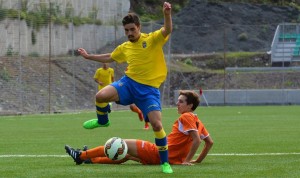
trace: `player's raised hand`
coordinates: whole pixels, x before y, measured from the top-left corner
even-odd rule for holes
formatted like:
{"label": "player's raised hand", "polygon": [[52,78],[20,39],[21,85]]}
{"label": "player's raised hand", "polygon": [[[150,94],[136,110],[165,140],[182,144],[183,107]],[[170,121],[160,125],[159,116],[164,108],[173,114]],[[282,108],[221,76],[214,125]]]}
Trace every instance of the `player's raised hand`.
{"label": "player's raised hand", "polygon": [[88,56],[88,54],[85,49],[81,48],[80,48],[76,51],[80,52],[78,53],[85,58],[89,57]]}
{"label": "player's raised hand", "polygon": [[166,15],[170,15],[171,13],[171,4],[167,2],[164,2],[163,7],[163,13]]}

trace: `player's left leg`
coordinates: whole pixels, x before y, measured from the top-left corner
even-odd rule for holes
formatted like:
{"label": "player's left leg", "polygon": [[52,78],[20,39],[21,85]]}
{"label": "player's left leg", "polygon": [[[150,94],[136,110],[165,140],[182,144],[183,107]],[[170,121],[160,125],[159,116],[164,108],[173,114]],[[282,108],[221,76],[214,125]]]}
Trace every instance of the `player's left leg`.
{"label": "player's left leg", "polygon": [[105,153],[104,152],[104,146],[99,146],[94,148],[86,150],[87,151],[82,151],[80,157],[82,160],[86,160],[90,159],[93,164],[119,164],[127,161],[128,159],[125,158],[121,160],[112,160],[106,157]]}
{"label": "player's left leg", "polygon": [[78,165],[82,164],[85,160],[91,160],[91,163],[96,164],[94,163],[101,164],[120,164],[125,162],[129,159],[125,158],[124,159],[115,161],[108,158],[106,156],[104,152],[104,146],[100,146],[84,151],[79,150],[81,149],[75,149],[67,145],[65,147],[66,152],[73,158],[74,162]]}
{"label": "player's left leg", "polygon": [[113,86],[109,85],[99,91],[96,95],[96,107],[97,119],[94,119],[86,121],[83,125],[84,128],[89,129],[93,129],[99,127],[106,127],[110,125],[110,123],[108,117],[108,113],[110,113],[110,107],[109,102],[112,101],[117,101],[118,99],[118,95],[117,91]]}
{"label": "player's left leg", "polygon": [[173,171],[168,161],[168,147],[166,134],[163,128],[161,120],[161,111],[157,111],[153,110],[155,111],[151,111],[148,113],[148,117],[152,126],[155,136],[155,143],[158,148],[161,162],[162,171],[165,173],[173,173]]}
{"label": "player's left leg", "polygon": [[158,88],[156,88],[144,85],[139,85],[137,84],[134,91],[135,95],[135,101],[134,101],[138,108],[140,108],[146,117],[145,120],[149,120],[153,129],[155,137],[155,143],[159,151],[160,159],[160,160],[162,164],[162,169],[164,173],[173,173],[173,171],[168,161],[168,147],[166,134],[163,128],[161,114],[160,93]]}

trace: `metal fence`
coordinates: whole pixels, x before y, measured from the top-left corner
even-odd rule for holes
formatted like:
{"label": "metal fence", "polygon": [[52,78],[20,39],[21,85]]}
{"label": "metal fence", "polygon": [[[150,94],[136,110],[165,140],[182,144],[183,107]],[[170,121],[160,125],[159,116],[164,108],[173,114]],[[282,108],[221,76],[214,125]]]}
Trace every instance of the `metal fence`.
{"label": "metal fence", "polygon": [[[91,1],[90,6],[86,5],[79,11],[75,10],[78,5],[68,3],[72,1],[59,0],[64,6],[46,1],[31,2],[31,6],[22,4],[22,0],[16,0],[0,7],[0,43],[1,47],[0,54],[0,114],[37,113],[47,113],[86,110],[94,110],[94,97],[97,91],[97,85],[93,80],[94,71],[102,65],[76,56],[75,48],[84,47],[91,53],[110,52],[119,44],[126,40],[120,21],[123,15],[127,13],[125,10],[115,11],[111,9],[124,9],[129,8],[125,1],[103,1],[102,11],[98,9],[97,1]],[[299,71],[257,70],[248,70],[247,67],[259,66],[270,69],[270,56],[266,53],[270,48],[276,25],[268,26],[263,24],[259,26],[245,26],[218,24],[214,26],[201,25],[197,26],[187,26],[174,24],[174,30],[171,37],[164,50],[169,71],[167,78],[160,88],[163,105],[167,106],[174,105],[174,91],[180,89],[196,89],[200,88],[204,90],[227,89],[294,89],[300,87]],[[142,24],[142,32],[149,32],[161,28],[161,23],[148,22]],[[115,78],[119,79],[124,73],[127,64],[121,64],[111,63],[111,67],[115,68]],[[257,51],[257,55],[248,60],[248,54]],[[236,56],[232,51],[247,51]],[[266,38],[262,40],[263,33],[271,34]],[[224,70],[229,67],[240,70]],[[73,7],[75,11],[67,11]],[[217,30],[218,33],[211,33]],[[84,15],[79,13],[84,11]],[[266,41],[270,43],[262,43]]]}

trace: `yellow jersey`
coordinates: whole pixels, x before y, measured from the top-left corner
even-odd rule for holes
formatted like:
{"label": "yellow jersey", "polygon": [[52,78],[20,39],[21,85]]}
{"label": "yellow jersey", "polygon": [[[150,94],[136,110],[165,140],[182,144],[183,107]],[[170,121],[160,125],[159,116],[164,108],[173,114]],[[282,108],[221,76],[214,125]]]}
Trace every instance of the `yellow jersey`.
{"label": "yellow jersey", "polygon": [[126,62],[129,64],[125,73],[128,77],[139,83],[151,86],[157,88],[159,88],[161,84],[165,80],[167,73],[167,68],[164,56],[163,49],[164,44],[168,41],[168,37],[164,38],[161,29],[148,34],[142,33],[138,41],[133,43],[129,41],[125,42],[117,47],[111,54],[112,59],[119,63]]}
{"label": "yellow jersey", "polygon": [[114,76],[114,69],[112,68],[102,69],[104,68],[101,68],[97,69],[94,75],[94,79],[98,80],[104,84],[102,85],[98,85],[98,90],[99,90],[112,83],[113,82],[112,79]]}

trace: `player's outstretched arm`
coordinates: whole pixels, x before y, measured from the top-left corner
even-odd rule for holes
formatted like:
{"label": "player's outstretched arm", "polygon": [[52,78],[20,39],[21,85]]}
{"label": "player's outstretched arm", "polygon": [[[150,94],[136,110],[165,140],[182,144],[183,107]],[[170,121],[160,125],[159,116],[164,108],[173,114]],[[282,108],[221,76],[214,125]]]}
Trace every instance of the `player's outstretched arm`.
{"label": "player's outstretched arm", "polygon": [[163,6],[164,20],[164,27],[162,29],[162,33],[164,37],[167,37],[172,31],[172,22],[171,11],[172,7],[171,9],[171,4],[167,2],[164,2]]}
{"label": "player's outstretched arm", "polygon": [[206,137],[205,139],[203,139],[205,143],[205,144],[198,158],[196,158],[198,159],[191,162],[197,163],[201,163],[207,155],[210,150],[211,149],[213,145],[213,141],[211,137],[210,136]]}
{"label": "player's outstretched arm", "polygon": [[192,140],[192,145],[188,154],[185,159],[185,161],[181,164],[186,165],[192,165],[191,163],[192,159],[196,152],[199,146],[201,141],[200,137],[198,133],[198,131],[192,130],[194,131],[189,131],[189,135],[191,136]]}
{"label": "player's outstretched arm", "polygon": [[105,63],[109,63],[115,61],[111,58],[111,54],[110,53],[104,54],[92,55],[94,54],[88,54],[85,49],[81,48],[79,48],[78,51],[80,55],[86,59],[95,61]]}

